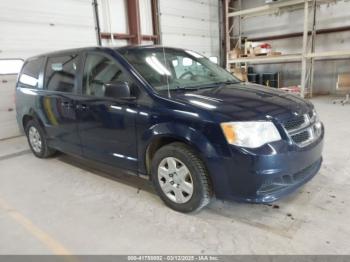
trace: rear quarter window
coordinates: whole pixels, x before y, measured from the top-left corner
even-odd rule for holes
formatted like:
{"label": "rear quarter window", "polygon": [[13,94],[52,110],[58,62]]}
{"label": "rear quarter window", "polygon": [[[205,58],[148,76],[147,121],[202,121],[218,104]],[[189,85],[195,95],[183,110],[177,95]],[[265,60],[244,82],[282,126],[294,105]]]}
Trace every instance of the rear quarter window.
{"label": "rear quarter window", "polygon": [[30,88],[38,88],[39,84],[39,76],[43,66],[44,60],[43,56],[39,58],[34,58],[26,61],[23,66],[18,81],[21,85],[22,86]]}
{"label": "rear quarter window", "polygon": [[75,89],[75,84],[76,80],[78,59],[78,54],[69,54],[65,55],[52,57],[48,57],[45,73],[45,86],[47,90],[62,92],[73,93]]}

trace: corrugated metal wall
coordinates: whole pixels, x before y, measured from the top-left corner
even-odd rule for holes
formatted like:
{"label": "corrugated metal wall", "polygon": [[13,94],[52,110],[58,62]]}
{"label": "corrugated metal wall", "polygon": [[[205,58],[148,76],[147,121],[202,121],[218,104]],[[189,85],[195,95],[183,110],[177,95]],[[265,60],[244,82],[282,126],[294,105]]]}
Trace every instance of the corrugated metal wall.
{"label": "corrugated metal wall", "polygon": [[46,0],[37,0],[33,1],[21,0],[0,0],[0,58],[24,58],[48,51],[69,48],[96,45],[93,15],[91,0],[62,0],[58,1]]}
{"label": "corrugated metal wall", "polygon": [[[26,58],[37,54],[54,50],[86,46],[96,45],[96,39],[92,4],[92,0],[62,0],[58,1],[48,0],[37,0],[33,1],[23,0],[1,0],[0,5],[0,58]],[[159,0],[160,14],[160,29],[164,45],[187,48],[200,52],[207,56],[214,56],[219,57],[220,48],[219,31],[218,0]],[[101,28],[101,32],[128,33],[128,27],[126,7],[126,0],[98,0]],[[151,0],[140,0],[141,30],[144,35],[153,35]],[[127,40],[103,40],[103,45],[112,46],[127,45]],[[149,41],[144,41],[143,44],[153,44]]]}
{"label": "corrugated metal wall", "polygon": [[214,56],[219,57],[220,49],[219,20],[218,0],[160,0],[160,30],[163,44],[166,45],[191,49],[201,53],[207,56]]}

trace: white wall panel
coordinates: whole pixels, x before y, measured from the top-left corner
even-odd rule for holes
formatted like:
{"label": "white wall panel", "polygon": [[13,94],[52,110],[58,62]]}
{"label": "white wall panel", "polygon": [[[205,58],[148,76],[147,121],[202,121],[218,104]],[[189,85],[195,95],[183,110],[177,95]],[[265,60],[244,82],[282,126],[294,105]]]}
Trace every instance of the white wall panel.
{"label": "white wall panel", "polygon": [[21,0],[0,0],[0,58],[24,58],[45,52],[62,49],[86,46],[96,45],[96,37],[95,33],[92,6],[90,0],[62,0],[58,1],[46,0],[37,0],[33,1]]}
{"label": "white wall panel", "polygon": [[0,132],[0,139],[3,139],[20,135],[16,119],[16,113],[14,99],[14,93],[16,80],[17,76],[15,75],[0,75],[0,121],[1,125]]}
{"label": "white wall panel", "polygon": [[101,32],[128,33],[127,9],[125,0],[98,0],[99,13],[100,23]]}
{"label": "white wall panel", "polygon": [[[122,33],[127,34],[129,33],[128,28],[127,6],[126,3],[127,0],[98,0],[98,7],[100,23],[100,28],[101,32],[116,33]],[[127,40],[103,39],[101,44],[104,46],[123,46],[128,44]]]}
{"label": "white wall panel", "polygon": [[214,56],[219,57],[220,49],[218,2],[217,0],[175,0],[160,0],[160,30],[163,44],[167,46],[171,46],[191,49],[207,56]]}
{"label": "white wall panel", "polygon": [[141,0],[139,1],[140,11],[140,18],[141,34],[146,35],[153,35],[152,16],[151,0]]}

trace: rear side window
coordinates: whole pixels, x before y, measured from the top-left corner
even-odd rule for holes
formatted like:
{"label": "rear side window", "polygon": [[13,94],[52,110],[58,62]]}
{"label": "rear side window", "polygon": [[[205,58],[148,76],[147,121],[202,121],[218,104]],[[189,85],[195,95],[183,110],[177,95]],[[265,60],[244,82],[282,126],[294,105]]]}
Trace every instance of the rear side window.
{"label": "rear side window", "polygon": [[45,72],[45,85],[47,90],[72,93],[74,92],[77,71],[78,55],[76,54],[69,54],[69,55],[50,57],[48,59]]}
{"label": "rear side window", "polygon": [[26,87],[33,88],[38,88],[39,80],[39,75],[43,66],[44,61],[43,57],[39,58],[31,59],[27,61],[26,61],[22,69],[21,74],[19,78],[19,83],[20,83]]}

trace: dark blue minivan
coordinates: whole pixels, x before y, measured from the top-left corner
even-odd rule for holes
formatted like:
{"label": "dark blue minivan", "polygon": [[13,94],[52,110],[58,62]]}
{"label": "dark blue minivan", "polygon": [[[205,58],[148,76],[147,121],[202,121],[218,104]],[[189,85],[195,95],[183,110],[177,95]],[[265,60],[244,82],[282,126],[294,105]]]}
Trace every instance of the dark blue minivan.
{"label": "dark blue minivan", "polygon": [[115,49],[98,47],[68,50],[41,55],[29,59],[25,62],[18,79],[16,90],[17,123],[27,136],[30,147],[35,156],[42,158],[50,157],[57,151],[79,156],[133,174],[151,179],[161,199],[170,207],[178,211],[187,212],[198,210],[207,205],[213,196],[223,199],[260,203],[271,202],[295,190],[308,181],[317,173],[321,166],[324,129],[312,104],[296,96],[278,90],[240,81],[229,73],[198,53],[188,50],[155,46],[129,46]]}

